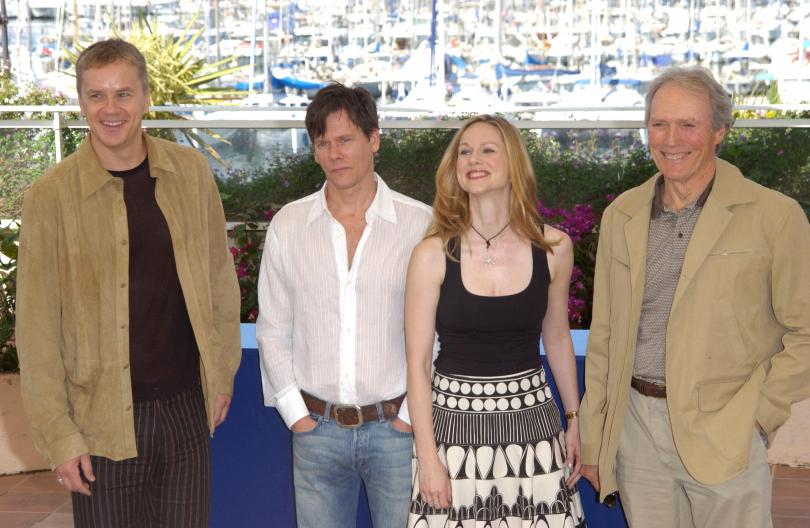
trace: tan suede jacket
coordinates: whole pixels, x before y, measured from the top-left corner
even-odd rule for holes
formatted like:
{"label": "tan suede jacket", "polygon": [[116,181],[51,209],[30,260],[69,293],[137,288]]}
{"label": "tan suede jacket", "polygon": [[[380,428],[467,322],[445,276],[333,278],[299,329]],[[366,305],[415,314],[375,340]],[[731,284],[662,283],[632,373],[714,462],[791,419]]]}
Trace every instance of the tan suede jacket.
{"label": "tan suede jacket", "polygon": [[[19,259],[16,339],[19,347],[23,403],[31,424],[34,443],[54,467],[85,452],[115,460],[136,457],[129,361],[128,230],[122,183],[101,166],[88,140],[76,152],[48,171],[27,191],[23,206]],[[155,196],[170,230],[179,279],[200,354],[201,374],[211,430],[214,395],[231,394],[234,374],[241,360],[239,328],[239,290],[232,258],[228,250],[224,215],[219,195],[206,159],[195,150],[145,135],[151,176],[157,179]]]}

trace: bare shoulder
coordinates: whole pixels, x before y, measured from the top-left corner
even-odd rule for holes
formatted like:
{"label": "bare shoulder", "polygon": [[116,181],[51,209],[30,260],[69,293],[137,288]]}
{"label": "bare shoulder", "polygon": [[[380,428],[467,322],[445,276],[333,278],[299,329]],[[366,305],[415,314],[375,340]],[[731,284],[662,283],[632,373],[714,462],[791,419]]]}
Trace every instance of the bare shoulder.
{"label": "bare shoulder", "polygon": [[427,264],[434,264],[443,259],[444,255],[444,250],[442,242],[440,238],[435,236],[431,236],[423,240],[415,246],[412,255],[411,260]]}
{"label": "bare shoulder", "polygon": [[546,224],[544,230],[544,234],[547,241],[551,246],[555,255],[564,255],[573,253],[573,243],[569,235],[563,231],[550,225]]}
{"label": "bare shoulder", "polygon": [[415,247],[411,256],[410,266],[411,272],[433,279],[443,280],[444,272],[444,250],[441,238],[433,236],[423,240]]}

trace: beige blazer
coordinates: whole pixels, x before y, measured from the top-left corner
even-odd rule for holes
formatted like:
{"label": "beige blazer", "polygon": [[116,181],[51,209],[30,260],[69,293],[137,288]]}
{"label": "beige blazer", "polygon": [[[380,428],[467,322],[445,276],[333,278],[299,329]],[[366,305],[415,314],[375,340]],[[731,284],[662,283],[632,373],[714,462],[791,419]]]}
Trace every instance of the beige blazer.
{"label": "beige blazer", "polygon": [[[791,403],[810,397],[810,226],[804,212],[794,200],[744,178],[735,166],[718,159],[715,181],[689,243],[669,319],[666,346],[667,401],[675,444],[687,470],[697,480],[710,486],[727,480],[746,470],[752,433],[758,423],[770,438],[789,416]],[[586,357],[585,394],[581,407],[583,464],[599,464],[601,498],[616,490],[615,462],[628,400],[645,279],[648,230],[656,176],[621,195],[605,211],[601,225],[595,277],[593,318]]]}

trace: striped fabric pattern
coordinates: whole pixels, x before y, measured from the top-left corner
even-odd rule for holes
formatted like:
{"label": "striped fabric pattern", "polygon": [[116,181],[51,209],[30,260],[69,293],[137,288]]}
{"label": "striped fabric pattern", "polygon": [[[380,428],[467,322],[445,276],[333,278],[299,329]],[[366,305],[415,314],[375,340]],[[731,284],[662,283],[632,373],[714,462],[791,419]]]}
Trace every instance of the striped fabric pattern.
{"label": "striped fabric pattern", "polygon": [[366,213],[366,225],[350,266],[348,262],[345,231],[328,211],[324,189],[287,205],[274,216],[267,233],[258,281],[259,312],[256,335],[260,350],[262,378],[265,404],[275,406],[288,426],[308,413],[299,391],[303,390],[323,400],[339,403],[364,405],[397,397],[406,390],[406,361],[404,339],[404,294],[406,273],[412,249],[422,240],[431,218],[430,209],[425,205],[392,190],[378,177],[377,195]]}
{"label": "striped fabric pattern", "polygon": [[205,404],[200,386],[194,389],[163,400],[139,402],[133,406],[137,449],[139,454],[136,458],[114,461],[104,457],[92,456],[91,461],[96,481],[90,484],[92,496],[88,497],[77,493],[72,494],[74,522],[77,528],[140,527],[202,528],[208,526],[211,481],[210,452]]}

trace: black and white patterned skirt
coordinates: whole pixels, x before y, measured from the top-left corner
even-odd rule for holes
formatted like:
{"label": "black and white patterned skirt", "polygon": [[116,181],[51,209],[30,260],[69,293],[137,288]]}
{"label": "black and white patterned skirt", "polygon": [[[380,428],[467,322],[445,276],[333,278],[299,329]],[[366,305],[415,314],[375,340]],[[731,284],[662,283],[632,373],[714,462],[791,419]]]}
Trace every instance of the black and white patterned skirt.
{"label": "black and white patterned skirt", "polygon": [[510,375],[494,377],[477,377],[433,373],[433,424],[439,457],[448,469],[452,490],[452,506],[444,509],[434,508],[419,497],[418,465],[415,460],[412,497],[408,528],[581,528],[585,526],[583,512],[578,491],[567,489],[564,482],[565,446],[559,411],[547,383],[544,368]]}

